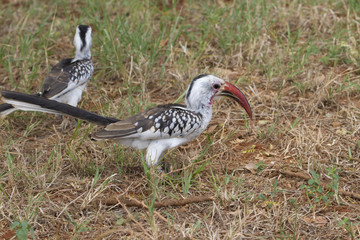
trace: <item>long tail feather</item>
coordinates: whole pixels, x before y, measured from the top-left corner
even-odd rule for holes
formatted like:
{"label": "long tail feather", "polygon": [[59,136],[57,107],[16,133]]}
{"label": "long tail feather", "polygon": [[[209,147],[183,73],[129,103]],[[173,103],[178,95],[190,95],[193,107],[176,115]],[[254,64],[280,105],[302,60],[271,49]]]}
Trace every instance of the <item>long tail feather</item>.
{"label": "long tail feather", "polygon": [[4,104],[0,104],[0,116],[3,117],[7,115],[16,110],[11,104],[5,103]]}
{"label": "long tail feather", "polygon": [[107,125],[121,120],[114,118],[106,117],[66,104],[51,100],[41,97],[17,92],[9,91],[2,91],[3,100],[7,103],[18,109],[25,111],[37,111],[54,114],[64,114],[100,125]]}

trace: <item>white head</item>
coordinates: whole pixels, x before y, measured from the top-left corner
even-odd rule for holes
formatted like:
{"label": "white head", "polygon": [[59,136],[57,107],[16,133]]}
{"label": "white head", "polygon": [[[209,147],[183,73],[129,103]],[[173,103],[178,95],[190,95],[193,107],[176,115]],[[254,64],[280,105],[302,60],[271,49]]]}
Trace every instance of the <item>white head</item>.
{"label": "white head", "polygon": [[212,107],[213,99],[216,94],[221,88],[225,83],[225,81],[215,76],[211,75],[201,74],[193,79],[190,84],[187,90],[185,101],[187,107],[194,110],[200,110],[205,107],[207,108]]}
{"label": "white head", "polygon": [[90,26],[84,25],[81,25],[77,26],[76,31],[73,42],[76,49],[76,52],[75,57],[73,61],[86,59],[90,59],[91,58],[91,54],[90,49],[92,41],[92,30]]}

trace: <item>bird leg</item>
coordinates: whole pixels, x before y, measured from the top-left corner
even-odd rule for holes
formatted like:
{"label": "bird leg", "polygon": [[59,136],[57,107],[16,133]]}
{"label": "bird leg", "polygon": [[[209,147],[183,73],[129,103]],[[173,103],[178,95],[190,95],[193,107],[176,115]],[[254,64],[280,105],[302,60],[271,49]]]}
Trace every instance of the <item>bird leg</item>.
{"label": "bird leg", "polygon": [[76,120],[71,118],[71,117],[63,115],[60,115],[60,118],[62,118],[62,121],[59,126],[59,129],[64,130],[68,129],[72,129],[76,127],[77,122]]}
{"label": "bird leg", "polygon": [[147,149],[146,157],[146,161],[148,166],[156,168],[159,164],[159,163],[162,158],[164,154],[164,152],[167,148],[168,147],[158,141],[154,141],[150,143]]}

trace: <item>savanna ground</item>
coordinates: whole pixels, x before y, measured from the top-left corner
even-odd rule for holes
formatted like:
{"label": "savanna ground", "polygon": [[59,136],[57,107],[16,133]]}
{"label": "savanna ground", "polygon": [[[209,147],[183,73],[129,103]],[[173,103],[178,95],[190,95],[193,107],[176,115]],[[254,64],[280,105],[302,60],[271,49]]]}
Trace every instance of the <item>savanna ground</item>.
{"label": "savanna ground", "polygon": [[76,24],[87,24],[93,27],[92,54],[96,70],[79,106],[104,115],[124,118],[156,104],[182,102],[185,89],[193,77],[201,73],[214,74],[239,86],[247,96],[254,112],[254,120],[247,119],[242,109],[225,99],[215,102],[213,119],[206,131],[197,139],[168,153],[163,161],[170,167],[169,173],[156,176],[143,165],[144,153],[109,142],[92,142],[88,136],[100,127],[84,122],[78,122],[75,128],[63,130],[58,127],[62,120],[48,114],[17,112],[0,121],[0,217],[0,239],[18,238],[55,239],[337,239],[360,239],[360,68],[360,3],[356,0],[331,0],[293,1],[289,0],[207,1],[132,1],[20,1],[2,0],[0,8],[0,90],[14,90],[29,93],[36,93],[50,68],[61,59],[74,55],[72,41]]}

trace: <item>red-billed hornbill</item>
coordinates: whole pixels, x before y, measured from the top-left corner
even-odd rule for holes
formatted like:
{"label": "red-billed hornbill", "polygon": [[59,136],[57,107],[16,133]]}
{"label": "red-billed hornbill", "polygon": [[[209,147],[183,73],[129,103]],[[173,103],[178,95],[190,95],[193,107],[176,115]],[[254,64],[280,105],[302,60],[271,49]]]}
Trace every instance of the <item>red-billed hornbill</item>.
{"label": "red-billed hornbill", "polygon": [[80,109],[27,95],[4,91],[2,93],[4,101],[16,106],[25,102],[30,103],[40,111],[52,113],[61,113],[106,126],[104,129],[92,135],[92,138],[96,140],[114,140],[124,145],[139,149],[147,149],[146,159],[148,166],[155,166],[159,161],[167,149],[173,148],[186,143],[197,137],[207,128],[212,116],[212,106],[214,97],[221,96],[226,96],[235,99],[246,111],[250,118],[252,117],[251,108],[246,98],[238,88],[231,84],[217,77],[210,75],[202,74],[192,80],[187,90],[185,101],[186,105],[172,104],[160,105],[142,112],[123,120],[102,117],[98,115]]}
{"label": "red-billed hornbill", "polygon": [[[77,26],[73,42],[76,49],[75,58],[63,59],[52,68],[44,81],[40,91],[36,95],[59,102],[68,104],[75,107],[81,99],[82,93],[93,73],[94,68],[91,59],[91,53],[90,49],[92,41],[92,35],[91,37],[92,30],[90,26],[82,25]],[[5,116],[16,110],[31,111],[38,111],[25,103],[22,105],[13,105],[5,103],[0,105],[0,116]]]}

